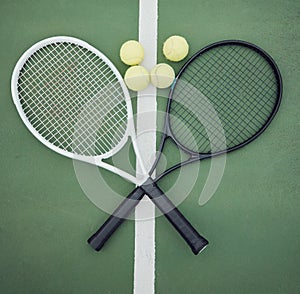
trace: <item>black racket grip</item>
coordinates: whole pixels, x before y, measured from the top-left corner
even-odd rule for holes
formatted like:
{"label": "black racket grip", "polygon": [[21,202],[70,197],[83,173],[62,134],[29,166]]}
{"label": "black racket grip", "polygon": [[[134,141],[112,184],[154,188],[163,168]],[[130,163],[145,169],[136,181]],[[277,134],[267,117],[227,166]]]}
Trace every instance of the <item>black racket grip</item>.
{"label": "black racket grip", "polygon": [[180,234],[186,242],[190,247],[193,253],[196,255],[200,252],[207,246],[209,242],[196,231],[196,230],[190,223],[175,206],[167,197],[164,193],[155,183],[152,179],[148,179],[146,183],[142,187],[145,192],[150,198],[152,201],[160,210]]}
{"label": "black racket grip", "polygon": [[132,212],[135,207],[143,197],[145,193],[144,190],[139,187],[137,187],[125,198],[114,212],[98,230],[89,238],[87,242],[89,243],[91,247],[98,251],[103,247],[106,242],[115,231],[124,221],[128,215]]}

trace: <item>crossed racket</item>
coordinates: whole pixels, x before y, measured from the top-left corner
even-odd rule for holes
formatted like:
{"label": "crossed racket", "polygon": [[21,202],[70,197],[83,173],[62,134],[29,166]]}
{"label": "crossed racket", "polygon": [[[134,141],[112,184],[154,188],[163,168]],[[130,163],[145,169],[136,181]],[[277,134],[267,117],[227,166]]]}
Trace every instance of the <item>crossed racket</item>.
{"label": "crossed racket", "polygon": [[[171,172],[189,163],[219,155],[241,148],[257,138],[268,126],[278,110],[282,94],[282,82],[279,70],[273,59],[263,50],[252,44],[241,41],[224,41],[212,44],[202,49],[187,62],[180,71],[170,91],[166,113],[164,129],[158,155],[148,177],[140,181],[131,175],[103,161],[118,152],[131,137],[136,156],[140,157],[136,141],[131,103],[129,94],[121,76],[112,63],[100,52],[85,42],[69,37],[55,37],[41,41],[25,52],[16,65],[12,78],[12,96],[17,109],[24,123],[37,139],[53,150],[65,156],[94,164],[111,171],[136,184],[138,188],[134,189],[100,228],[87,242],[96,250],[100,250],[112,234],[121,224],[146,193],[180,234],[196,255],[207,246],[208,241],[199,234],[157,185],[158,181]],[[159,161],[167,140],[171,140],[181,150],[190,155],[188,159],[169,168],[153,179],[151,176]]]}

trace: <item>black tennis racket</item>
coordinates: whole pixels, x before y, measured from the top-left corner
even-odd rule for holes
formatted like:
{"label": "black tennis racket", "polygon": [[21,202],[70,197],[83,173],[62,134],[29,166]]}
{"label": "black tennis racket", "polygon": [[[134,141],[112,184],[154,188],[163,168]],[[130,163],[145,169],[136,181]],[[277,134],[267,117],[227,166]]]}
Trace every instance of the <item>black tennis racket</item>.
{"label": "black tennis racket", "polygon": [[[96,250],[100,250],[108,239],[133,209],[136,204],[129,199],[137,199],[136,195],[146,193],[161,211],[168,212],[164,214],[170,220],[190,246],[194,254],[197,254],[208,244],[200,241],[193,230],[179,230],[185,223],[185,219],[173,218],[174,214],[179,215],[177,209],[168,199],[157,185],[157,182],[172,171],[189,163],[219,155],[239,149],[256,139],[267,127],[274,117],[280,105],[282,94],[282,79],[278,68],[273,59],[264,51],[255,45],[242,41],[221,41],[205,47],[193,56],[181,69],[170,91],[166,113],[164,130],[157,158],[149,174],[149,179],[142,185],[134,190],[120,205],[95,234],[88,239],[88,243]],[[183,151],[189,155],[189,159],[179,163],[166,170],[153,180],[151,176],[159,161],[167,139],[172,141]]]}

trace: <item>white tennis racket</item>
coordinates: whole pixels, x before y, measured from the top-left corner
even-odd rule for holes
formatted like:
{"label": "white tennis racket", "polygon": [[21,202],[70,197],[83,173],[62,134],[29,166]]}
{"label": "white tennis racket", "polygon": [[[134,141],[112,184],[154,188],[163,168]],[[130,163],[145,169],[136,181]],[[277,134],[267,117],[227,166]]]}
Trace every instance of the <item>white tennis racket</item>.
{"label": "white tennis racket", "polygon": [[[141,161],[136,140],[131,101],[128,91],[119,72],[107,57],[90,45],[78,39],[69,37],[53,37],[41,41],[34,45],[23,54],[17,63],[12,75],[11,88],[13,99],[19,114],[24,123],[33,135],[46,146],[59,154],[96,165],[117,174],[131,182],[140,186],[148,177],[146,170],[142,167],[145,178],[139,181],[136,177],[118,168],[103,161],[117,153],[123,147],[130,137],[137,157]],[[193,242],[204,240],[175,207],[171,217],[169,212],[170,201],[165,197],[160,200],[168,205],[159,207],[163,213],[169,213],[168,219],[181,235],[191,232],[190,236]],[[145,193],[141,188],[137,187],[131,194],[130,200],[123,205],[119,220],[127,216],[138,203]],[[108,227],[103,245],[115,230],[115,226],[112,228]],[[118,218],[118,209],[113,214]],[[163,207],[167,207],[167,211],[163,211]]]}

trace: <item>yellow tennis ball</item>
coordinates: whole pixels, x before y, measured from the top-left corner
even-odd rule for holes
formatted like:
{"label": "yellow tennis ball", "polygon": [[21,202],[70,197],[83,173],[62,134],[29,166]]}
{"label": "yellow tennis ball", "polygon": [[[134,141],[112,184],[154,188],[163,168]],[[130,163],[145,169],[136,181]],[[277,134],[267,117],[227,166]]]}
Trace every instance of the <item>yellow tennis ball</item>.
{"label": "yellow tennis ball", "polygon": [[131,66],[126,72],[124,78],[126,84],[129,89],[136,91],[140,91],[144,89],[148,86],[150,79],[148,70],[142,66]]}
{"label": "yellow tennis ball", "polygon": [[165,63],[161,63],[159,64],[158,64],[151,70],[150,75],[151,82],[155,87],[160,88],[166,88],[170,86],[173,82],[175,77],[175,73],[172,67],[169,65]]}
{"label": "yellow tennis ball", "polygon": [[167,59],[173,61],[177,62],[182,60],[183,59],[187,56],[189,50],[189,46],[185,38],[176,35],[170,37],[164,42],[163,49],[163,53]]}
{"label": "yellow tennis ball", "polygon": [[141,44],[137,41],[133,40],[129,40],[122,45],[120,49],[120,57],[123,62],[128,65],[136,65],[140,64],[144,57],[144,50]]}

